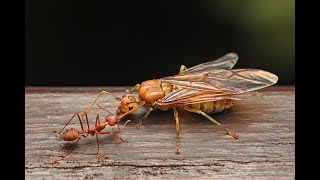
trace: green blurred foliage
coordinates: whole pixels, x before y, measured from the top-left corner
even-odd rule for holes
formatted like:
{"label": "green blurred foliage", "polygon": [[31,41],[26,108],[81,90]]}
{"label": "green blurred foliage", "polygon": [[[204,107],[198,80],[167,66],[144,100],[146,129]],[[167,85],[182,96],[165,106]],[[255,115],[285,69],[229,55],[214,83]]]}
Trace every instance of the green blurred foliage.
{"label": "green blurred foliage", "polygon": [[[227,24],[241,32],[241,38],[243,42],[243,51],[251,55],[245,60],[254,65],[266,66],[270,65],[270,71],[275,72],[279,77],[279,82],[282,84],[294,84],[295,52],[295,1],[291,0],[250,0],[236,1],[225,0],[221,1],[207,1],[208,12],[212,14],[213,17],[218,17]],[[241,53],[240,55],[239,63],[241,63]],[[210,11],[211,8],[216,11]]]}

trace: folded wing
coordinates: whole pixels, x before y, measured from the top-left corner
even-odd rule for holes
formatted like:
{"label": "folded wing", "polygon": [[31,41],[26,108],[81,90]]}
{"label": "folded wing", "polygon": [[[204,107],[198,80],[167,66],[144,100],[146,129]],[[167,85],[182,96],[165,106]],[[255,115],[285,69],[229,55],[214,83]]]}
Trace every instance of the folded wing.
{"label": "folded wing", "polygon": [[232,69],[237,62],[238,60],[238,55],[235,53],[229,53],[217,59],[211,60],[214,58],[208,58],[209,62],[204,63],[191,67],[181,73],[183,74],[188,74],[203,73],[207,73],[213,70],[214,69]]}
{"label": "folded wing", "polygon": [[206,73],[185,74],[172,76],[161,78],[160,80],[168,82],[177,87],[177,89],[168,94],[168,95],[159,101],[162,105],[169,104],[179,103],[183,104],[191,104],[195,103],[213,101],[225,99],[237,99],[236,95],[256,90],[273,85],[278,81],[278,77],[271,73],[263,70],[255,69],[235,69],[231,70],[221,69],[216,69]]}

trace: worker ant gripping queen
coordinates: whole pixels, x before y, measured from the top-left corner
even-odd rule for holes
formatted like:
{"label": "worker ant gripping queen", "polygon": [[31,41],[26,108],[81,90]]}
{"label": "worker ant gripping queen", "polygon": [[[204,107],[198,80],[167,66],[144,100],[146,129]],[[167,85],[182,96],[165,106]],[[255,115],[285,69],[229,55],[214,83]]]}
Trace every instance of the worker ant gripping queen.
{"label": "worker ant gripping queen", "polygon": [[[97,145],[97,149],[96,156],[98,161],[100,161],[101,156],[99,154],[99,147],[100,149],[99,140],[99,135],[105,134],[112,135],[119,139],[123,142],[127,142],[129,141],[123,139],[116,134],[116,133],[109,131],[102,131],[107,125],[110,126],[114,126],[119,122],[121,118],[125,116],[127,114],[124,114],[120,116],[113,116],[113,114],[112,113],[108,111],[109,115],[106,117],[104,122],[100,122],[100,119],[99,114],[96,114],[96,118],[94,127],[90,127],[89,121],[88,118],[88,114],[84,112],[80,114],[83,118],[84,116],[87,125],[87,129],[85,130],[82,123],[82,117],[81,119],[79,113],[75,113],[69,120],[65,125],[60,132],[58,132],[54,131],[59,134],[60,139],[64,141],[75,141],[74,145],[73,145],[71,150],[64,156],[58,159],[54,160],[54,163],[58,163],[59,161],[64,159],[69,155],[70,155],[79,141],[81,137],[86,137],[90,135],[93,136],[91,137],[96,136]],[[64,130],[68,125],[77,115],[81,128],[81,130],[79,130],[73,127]]]}

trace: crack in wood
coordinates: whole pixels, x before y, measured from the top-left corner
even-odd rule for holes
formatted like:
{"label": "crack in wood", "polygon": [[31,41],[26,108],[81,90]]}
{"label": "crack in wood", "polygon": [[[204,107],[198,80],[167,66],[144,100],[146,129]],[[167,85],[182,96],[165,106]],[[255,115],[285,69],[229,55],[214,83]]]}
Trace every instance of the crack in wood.
{"label": "crack in wood", "polygon": [[[276,160],[261,160],[245,161],[225,160],[214,160],[218,162],[199,164],[178,164],[174,163],[170,164],[156,164],[148,165],[132,163],[114,162],[107,164],[103,163],[98,165],[73,166],[63,167],[52,166],[34,167],[25,167],[25,169],[29,169],[46,168],[65,169],[79,169],[91,167],[109,167],[128,166],[138,168],[160,167],[187,167],[210,166],[225,166],[225,164],[217,163],[220,162],[235,163],[240,164],[259,163],[284,163],[284,161]],[[289,163],[295,163],[293,162],[286,162]]]}

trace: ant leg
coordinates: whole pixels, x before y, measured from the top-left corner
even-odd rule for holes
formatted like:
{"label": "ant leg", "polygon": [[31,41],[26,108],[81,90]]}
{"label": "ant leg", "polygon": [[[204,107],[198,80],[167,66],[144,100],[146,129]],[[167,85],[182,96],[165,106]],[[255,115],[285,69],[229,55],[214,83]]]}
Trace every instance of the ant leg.
{"label": "ant leg", "polygon": [[[100,161],[101,157],[99,154],[99,140],[98,136],[99,132],[97,131],[95,131],[96,138],[97,142],[97,151],[96,155],[97,161]],[[97,120],[97,119],[96,118],[96,120]]]}
{"label": "ant leg", "polygon": [[179,121],[178,112],[175,107],[173,107],[174,115],[176,122],[176,154],[180,154],[179,145]]}
{"label": "ant leg", "polygon": [[84,132],[84,130],[80,117],[78,113],[75,113],[65,125],[60,132],[61,133],[64,129],[71,121],[77,114],[78,118],[78,119],[80,123],[82,129]]}
{"label": "ant leg", "polygon": [[151,107],[150,109],[149,107],[149,109],[146,113],[142,119],[141,123],[142,125],[144,121],[148,116],[148,115],[155,109]]}
{"label": "ant leg", "polygon": [[117,123],[118,130],[121,130],[119,124]]}
{"label": "ant leg", "polygon": [[109,113],[109,115],[113,116],[113,113],[112,113],[106,109],[101,106],[100,104],[96,104],[98,107]]}
{"label": "ant leg", "polygon": [[107,134],[112,135],[119,139],[123,142],[127,142],[128,144],[128,141],[123,139],[115,133],[113,132],[109,132],[105,131],[107,132],[98,132],[98,134]]}
{"label": "ant leg", "polygon": [[96,116],[95,127],[99,124],[100,124],[99,115],[98,113]]}
{"label": "ant leg", "polygon": [[132,94],[133,92],[134,91],[140,87],[140,84],[136,84],[129,92],[128,90],[128,94]]}
{"label": "ant leg", "polygon": [[188,68],[184,65],[181,65],[179,72],[179,74],[182,74],[183,72],[184,71]]}
{"label": "ant leg", "polygon": [[149,107],[149,109],[143,117],[140,123],[136,124],[135,126],[138,128],[140,128],[144,121],[148,116],[154,109],[152,106],[150,109]]}
{"label": "ant leg", "polygon": [[117,100],[121,101],[123,99],[121,98],[120,97],[115,95],[111,93],[106,91],[104,91],[100,92],[100,93],[94,101],[82,114],[83,117],[84,115],[88,114],[88,113],[92,107],[96,102],[102,94],[108,94],[113,96],[116,97]]}
{"label": "ant leg", "polygon": [[205,113],[203,111],[191,108],[187,106],[184,106],[183,108],[188,111],[190,112],[197,113],[202,115],[211,121],[224,129],[227,133],[228,134],[234,138],[237,139],[240,137],[237,134],[233,133],[228,130],[220,123],[215,120],[211,117]]}
{"label": "ant leg", "polygon": [[131,122],[131,120],[127,120],[124,124],[123,127],[127,125],[127,124]]}
{"label": "ant leg", "polygon": [[123,142],[127,142],[128,144],[128,141],[126,140],[124,140],[116,134],[112,132],[101,132],[95,131],[96,135],[97,144],[98,148],[97,146],[97,152],[96,156],[98,161],[102,160],[101,159],[101,156],[99,154],[99,141],[98,134],[109,134],[113,135],[118,138]]}
{"label": "ant leg", "polygon": [[86,121],[88,128],[89,131],[90,127],[87,114],[85,114]]}
{"label": "ant leg", "polygon": [[66,155],[61,158],[54,160],[53,163],[57,163],[61,160],[65,159],[67,156],[71,154],[74,149],[75,149],[76,145],[80,139],[81,136],[80,135],[77,139],[77,140],[72,147],[72,148]]}

